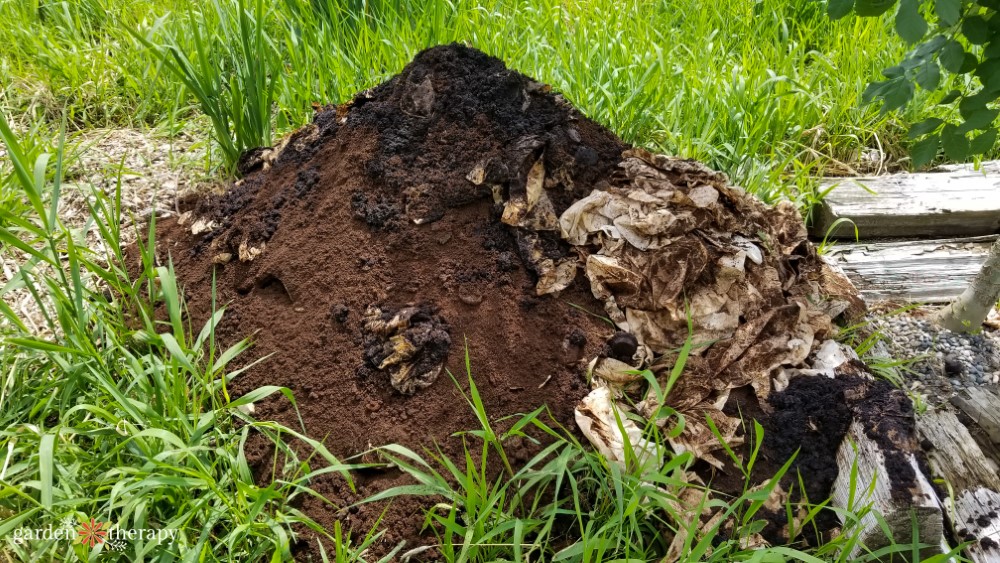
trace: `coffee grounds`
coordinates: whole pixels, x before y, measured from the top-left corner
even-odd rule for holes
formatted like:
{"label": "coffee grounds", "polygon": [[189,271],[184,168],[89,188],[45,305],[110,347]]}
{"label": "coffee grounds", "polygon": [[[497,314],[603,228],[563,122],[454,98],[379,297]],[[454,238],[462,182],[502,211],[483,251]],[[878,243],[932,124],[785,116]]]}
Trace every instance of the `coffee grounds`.
{"label": "coffee grounds", "polygon": [[[158,252],[172,256],[195,327],[210,318],[213,285],[226,311],[216,336],[224,347],[251,335],[254,347],[238,360],[247,370],[230,385],[236,395],[267,384],[291,388],[309,435],[321,439],[333,454],[344,460],[372,447],[396,442],[417,451],[432,447],[455,459],[463,450],[454,433],[477,428],[479,423],[456,385],[466,387],[465,353],[491,421],[546,405],[561,426],[575,428],[573,408],[589,391],[584,378],[585,364],[597,354],[626,359],[636,351],[637,341],[596,316],[604,310],[583,275],[558,296],[535,296],[536,277],[522,236],[498,220],[512,189],[523,189],[530,166],[540,158],[558,183],[545,189],[557,215],[592,190],[605,188],[628,145],[578,112],[549,88],[507,68],[499,60],[458,44],[423,50],[398,76],[342,105],[325,107],[277,148],[248,151],[237,167],[244,177],[223,194],[194,203],[185,219],[166,219],[157,224]],[[834,449],[850,421],[851,409],[836,402],[843,389],[822,387],[817,381],[796,382],[775,400],[775,413],[767,418],[750,392],[741,410],[755,409],[768,430],[764,455],[779,466],[798,447],[804,448],[796,467],[815,472],[807,494],[815,501],[826,497],[835,474]],[[321,475],[309,484],[330,503],[305,496],[299,508],[329,530],[336,520],[359,537],[377,523],[385,532],[371,551],[384,554],[405,539],[410,547],[435,542],[421,528],[431,500],[414,497],[344,508],[375,493],[411,481],[397,470],[369,470],[355,474],[356,492],[337,474]],[[257,404],[255,417],[298,427],[297,411],[283,398]],[[274,448],[261,439],[249,441],[246,452],[259,480],[268,480]],[[557,260],[573,252],[556,232],[540,232],[543,256]],[[317,555],[315,542],[307,531],[296,555],[306,560]],[[715,479],[713,486],[738,495],[744,483]],[[528,445],[516,449],[512,462],[523,463],[537,450]],[[370,322],[389,323],[403,311],[407,319],[391,330]],[[404,381],[405,394],[392,386]]]}
{"label": "coffee grounds", "polygon": [[[516,180],[528,146],[542,147],[548,167],[568,170],[574,188],[554,198],[560,211],[613,171],[626,144],[538,84],[478,51],[454,45],[424,50],[399,76],[344,105],[320,110],[312,124],[292,134],[282,151],[260,151],[242,161],[244,177],[224,194],[197,202],[192,214],[213,229],[192,237],[190,224],[171,219],[158,223],[159,251],[171,254],[195,325],[210,317],[213,269],[218,302],[227,308],[216,335],[224,346],[251,335],[255,346],[239,360],[242,366],[269,355],[234,381],[230,391],[238,395],[263,385],[284,385],[293,391],[308,432],[343,460],[379,444],[399,443],[417,451],[436,445],[452,457],[461,452],[461,441],[450,435],[479,425],[449,374],[464,383],[466,346],[481,397],[492,420],[546,405],[560,424],[573,429],[573,407],[589,391],[583,376],[587,360],[601,353],[614,328],[586,311],[603,311],[582,276],[558,298],[534,296],[535,275],[524,267],[512,230],[498,222],[501,210],[488,187],[473,185],[465,176],[481,162],[491,183],[505,187]],[[404,538],[413,546],[434,540],[419,535],[428,501],[408,498],[337,511],[379,491],[408,481],[397,471],[358,474],[355,494],[338,475],[324,475],[310,484],[334,505],[307,498],[300,508],[330,530],[337,519],[355,534],[365,534],[381,516],[386,533],[373,550],[388,551]],[[382,342],[364,333],[364,315],[371,306],[395,312],[410,306],[434,309],[425,319],[436,339],[427,349],[425,366],[442,360],[446,369],[432,384],[407,396],[392,387],[389,373],[374,365],[385,360]],[[278,398],[257,404],[256,417],[298,427],[295,411],[287,401]],[[273,450],[262,440],[248,445],[252,461],[269,470]],[[569,247],[553,237],[548,251],[561,256]]]}

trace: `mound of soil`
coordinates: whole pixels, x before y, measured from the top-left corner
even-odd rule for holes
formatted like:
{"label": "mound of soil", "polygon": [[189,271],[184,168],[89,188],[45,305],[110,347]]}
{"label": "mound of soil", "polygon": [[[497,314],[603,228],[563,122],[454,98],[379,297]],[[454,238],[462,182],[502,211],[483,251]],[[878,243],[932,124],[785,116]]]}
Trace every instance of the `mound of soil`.
{"label": "mound of soil", "polygon": [[[400,75],[344,105],[319,110],[313,123],[290,136],[282,151],[257,151],[242,160],[244,177],[223,195],[198,202],[189,221],[165,220],[158,224],[159,249],[172,255],[195,325],[209,318],[214,271],[218,302],[227,308],[217,335],[225,346],[252,335],[254,346],[241,362],[272,355],[234,381],[234,394],[265,385],[285,385],[295,393],[307,430],[343,460],[374,446],[397,442],[418,450],[438,443],[446,454],[459,454],[461,444],[452,433],[479,427],[476,418],[445,371],[425,388],[404,395],[392,386],[389,375],[377,368],[385,361],[382,341],[365,329],[366,312],[374,305],[391,317],[408,306],[425,309],[422,323],[433,324],[435,337],[417,363],[444,360],[444,367],[463,383],[465,347],[487,412],[497,418],[547,405],[558,421],[572,428],[574,406],[588,391],[582,374],[587,360],[599,354],[615,331],[608,323],[586,312],[603,310],[582,278],[556,298],[535,296],[536,276],[524,266],[514,234],[499,222],[500,211],[488,186],[472,184],[465,176],[480,161],[492,183],[505,183],[521,174],[527,137],[541,141],[553,169],[567,164],[577,190],[554,202],[560,211],[611,173],[627,145],[544,88],[480,52],[454,45],[422,52]],[[359,474],[357,495],[332,474],[313,485],[340,508],[402,481],[398,473]],[[416,535],[422,524],[423,502],[396,500],[383,520],[386,547]],[[363,535],[386,507],[367,504],[344,515],[328,505],[309,500],[303,510],[331,529],[335,520]],[[257,404],[256,417],[299,426],[294,412],[285,399]],[[567,253],[569,246],[553,238],[546,243],[553,256]],[[256,452],[268,466],[270,450]]]}
{"label": "mound of soil", "polygon": [[[505,67],[501,61],[469,48],[453,45],[424,50],[398,76],[343,105],[326,107],[278,147],[250,151],[240,160],[241,179],[223,194],[197,202],[187,214],[158,223],[158,251],[171,254],[195,326],[209,319],[214,275],[218,303],[227,305],[217,334],[223,346],[252,335],[255,346],[240,362],[245,365],[269,355],[234,381],[236,395],[263,385],[281,385],[293,390],[307,430],[343,460],[378,444],[399,443],[417,450],[437,444],[449,456],[462,451],[454,432],[478,428],[477,420],[448,374],[464,383],[466,353],[487,411],[496,419],[546,405],[559,424],[574,429],[574,406],[590,391],[584,377],[588,361],[599,356],[627,361],[637,353],[637,340],[597,316],[606,310],[585,277],[577,274],[558,295],[539,295],[540,280],[551,274],[542,266],[577,257],[577,251],[550,228],[529,233],[501,222],[507,200],[533,198],[522,189],[542,165],[554,182],[545,189],[556,217],[595,190],[607,190],[629,145],[582,115],[549,88]],[[387,508],[379,503],[338,510],[407,479],[397,472],[359,473],[356,494],[332,473],[311,484],[333,504],[307,499],[300,508],[331,530],[336,519],[357,534],[365,534]],[[812,432],[789,433],[763,452],[778,465],[800,447],[800,462],[828,468],[851,415],[849,408],[821,416],[822,441]],[[434,540],[419,537],[425,503],[417,498],[393,501],[380,524],[387,531],[375,550],[388,550],[405,538],[412,546]],[[772,407],[758,413],[779,434],[825,404],[815,389],[795,385],[784,403],[772,394]],[[257,404],[256,416],[298,427],[296,413],[285,399]],[[263,440],[249,445],[254,458],[266,470],[272,453]],[[824,475],[809,498],[824,498],[832,478]],[[514,448],[514,464],[528,460],[532,447]],[[795,265],[804,272],[815,253]],[[843,394],[842,386],[822,393]]]}

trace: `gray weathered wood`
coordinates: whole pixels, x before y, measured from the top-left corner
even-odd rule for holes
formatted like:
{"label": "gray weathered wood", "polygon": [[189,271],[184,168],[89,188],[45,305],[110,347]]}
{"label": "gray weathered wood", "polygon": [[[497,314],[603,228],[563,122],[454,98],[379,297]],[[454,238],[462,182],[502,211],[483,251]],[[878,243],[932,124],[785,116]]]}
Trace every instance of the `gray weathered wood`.
{"label": "gray weathered wood", "polygon": [[931,472],[934,478],[943,480],[948,485],[949,493],[940,498],[945,510],[945,515],[957,540],[973,542],[965,549],[967,557],[977,563],[1000,563],[1000,513],[996,510],[1000,505],[1000,477],[997,465],[985,456],[965,426],[961,423],[956,415],[946,410],[932,410],[917,418],[918,433],[924,446]]}
{"label": "gray weathered wood", "polygon": [[[913,543],[913,525],[915,520],[919,542],[935,546],[941,545],[943,538],[943,520],[941,508],[933,489],[918,467],[913,453],[905,453],[908,462],[916,474],[916,484],[905,501],[894,498],[884,453],[876,442],[867,436],[861,424],[854,421],[838,451],[837,458],[839,473],[832,490],[832,502],[835,506],[855,511],[870,504],[871,510],[859,521],[861,542],[869,550],[874,551],[889,544],[889,539],[883,532],[876,518],[876,514],[881,515],[888,525],[892,540],[897,544]],[[941,552],[938,546],[921,551],[921,559]],[[860,544],[849,556],[853,558],[863,553]],[[852,472],[855,478],[852,487]]]}
{"label": "gray weathered wood", "polygon": [[975,172],[979,171],[988,174],[1000,174],[1000,161],[994,160],[992,161],[983,161],[978,166],[973,163],[951,164],[940,165],[934,168],[931,172]]}
{"label": "gray weathered wood", "polygon": [[1000,449],[1000,389],[996,386],[982,386],[978,387],[969,387],[951,399],[952,404],[961,410],[971,421],[974,425],[981,429],[983,434],[989,441],[994,451]]}
{"label": "gray weathered wood", "polygon": [[827,178],[821,184],[821,191],[833,187],[818,208],[812,230],[813,235],[822,237],[829,231],[833,237],[854,238],[854,227],[844,222],[831,232],[830,227],[840,218],[849,218],[856,224],[861,238],[898,237],[936,237],[985,235],[1000,232],[1000,167],[993,163],[988,163],[979,172],[967,166],[954,168],[948,171],[855,178]]}
{"label": "gray weathered wood", "polygon": [[934,314],[934,324],[955,332],[963,332],[967,333],[979,330],[1000,298],[1000,241],[994,243],[978,274],[974,277],[965,291],[958,297],[946,306]]}
{"label": "gray weathered wood", "polygon": [[[939,303],[948,302],[962,293],[981,268],[997,235],[957,238],[939,240],[893,241],[836,244],[826,253],[825,259],[839,266],[868,301],[887,299],[900,299],[915,302]],[[1000,201],[1000,190],[996,195]]]}

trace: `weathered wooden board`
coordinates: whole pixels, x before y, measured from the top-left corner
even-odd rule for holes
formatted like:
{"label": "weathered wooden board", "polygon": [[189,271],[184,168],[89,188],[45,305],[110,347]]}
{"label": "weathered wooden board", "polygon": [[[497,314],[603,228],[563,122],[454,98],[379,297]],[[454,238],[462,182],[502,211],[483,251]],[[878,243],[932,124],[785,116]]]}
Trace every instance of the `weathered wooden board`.
{"label": "weathered wooden board", "polygon": [[[859,522],[861,545],[856,546],[849,557],[854,558],[864,553],[863,548],[874,551],[891,544],[876,515],[883,517],[892,542],[899,544],[910,544],[916,541],[934,546],[921,551],[920,560],[939,553],[943,538],[943,515],[936,493],[919,468],[913,453],[901,453],[916,476],[914,487],[907,491],[905,499],[894,493],[885,453],[879,445],[867,435],[863,426],[855,420],[836,454],[839,472],[833,486],[832,503],[838,507],[854,511],[866,506],[872,507]],[[900,560],[908,560],[904,553]]]}
{"label": "weathered wooden board", "polygon": [[969,387],[951,399],[952,404],[968,416],[975,425],[980,428],[995,449],[1000,449],[1000,389],[996,386],[983,386],[981,387]]}
{"label": "weathered wooden board", "polygon": [[940,303],[949,301],[961,293],[980,269],[996,236],[983,236],[952,239],[911,241],[838,244],[828,251],[825,258],[842,269],[868,301],[887,299],[900,299],[915,302]]}
{"label": "weathered wooden board", "polygon": [[965,551],[968,558],[976,563],[1000,563],[1000,514],[997,509],[1000,505],[1000,477],[996,463],[986,457],[968,430],[953,413],[945,410],[931,410],[917,418],[917,427],[932,475],[948,484],[950,494],[944,495],[940,499],[945,509],[944,513],[957,540],[971,542]]}
{"label": "weathered wooden board", "polygon": [[1000,232],[1000,164],[989,162],[978,171],[969,166],[955,166],[945,171],[855,178],[827,178],[821,184],[822,191],[834,187],[818,208],[812,229],[812,235],[821,237],[830,232],[832,237],[854,238],[855,233],[852,224],[842,223],[830,231],[835,222],[841,218],[849,218],[856,224],[860,238],[900,237],[941,237],[986,235]]}
{"label": "weathered wooden board", "polygon": [[972,163],[939,165],[930,171],[934,173],[943,172],[983,172],[989,174],[1000,174],[1000,161],[995,160],[991,161],[983,161],[978,166]]}

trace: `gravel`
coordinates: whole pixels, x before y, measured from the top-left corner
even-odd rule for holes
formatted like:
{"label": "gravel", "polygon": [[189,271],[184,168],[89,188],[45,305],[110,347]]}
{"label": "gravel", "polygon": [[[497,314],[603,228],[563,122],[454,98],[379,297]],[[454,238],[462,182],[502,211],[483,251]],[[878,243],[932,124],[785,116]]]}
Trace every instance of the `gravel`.
{"label": "gravel", "polygon": [[904,377],[919,382],[921,387],[937,388],[945,392],[953,392],[965,387],[1000,383],[1000,332],[984,330],[974,334],[961,334],[937,327],[920,310],[913,313],[873,318],[873,325],[882,332],[891,357],[904,363],[900,370]]}

